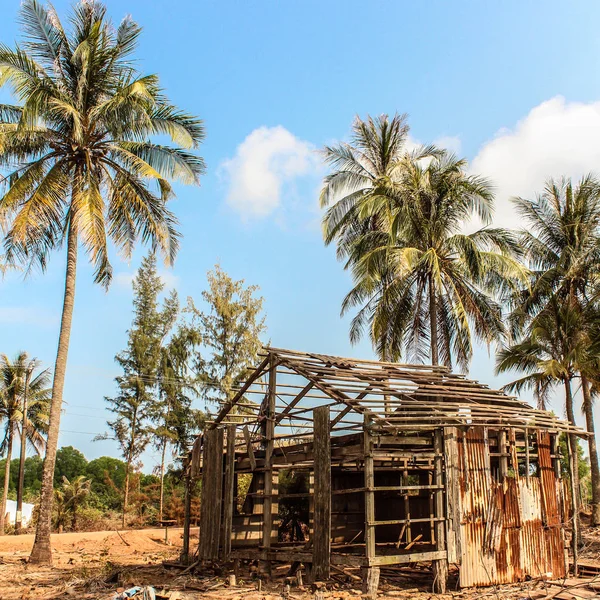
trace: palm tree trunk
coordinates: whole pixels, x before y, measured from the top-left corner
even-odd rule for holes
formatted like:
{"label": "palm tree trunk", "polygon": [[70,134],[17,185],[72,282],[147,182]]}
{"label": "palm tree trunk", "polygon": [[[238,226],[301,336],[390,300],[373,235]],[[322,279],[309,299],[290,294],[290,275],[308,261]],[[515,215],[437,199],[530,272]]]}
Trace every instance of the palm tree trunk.
{"label": "palm tree trunk", "polygon": [[439,365],[438,340],[437,308],[437,301],[433,284],[433,276],[429,275],[429,297],[430,329],[431,359],[432,365]]}
{"label": "palm tree trunk", "polygon": [[3,494],[0,509],[0,535],[4,535],[5,526],[6,506],[9,486],[10,472],[10,464],[12,456],[13,432],[13,423],[8,424],[9,429],[8,430],[7,449],[4,479]]}
{"label": "palm tree trunk", "polygon": [[590,392],[589,381],[583,376],[581,377],[583,397],[583,409],[585,414],[587,430],[590,434],[588,441],[588,450],[590,461],[592,488],[592,509],[591,522],[592,526],[600,526],[600,466],[597,448],[593,409],[593,404]]}
{"label": "palm tree trunk", "polygon": [[[572,499],[575,506],[579,506],[579,462],[577,436],[573,434],[569,434],[570,445],[572,456],[572,470],[571,475],[573,483],[574,494],[578,497]],[[571,387],[571,379],[564,379],[565,393],[565,400],[567,419],[572,425],[576,425],[574,413],[573,397]],[[574,516],[579,523],[579,511],[577,510]],[[580,529],[579,525],[576,529],[578,533]],[[575,541],[579,545],[579,539]]]}
{"label": "palm tree trunk", "polygon": [[163,441],[162,453],[161,457],[160,476],[160,491],[159,514],[159,520],[163,520],[163,511],[164,489],[164,476],[165,456],[166,452],[167,442],[166,437]]}
{"label": "palm tree trunk", "polygon": [[53,483],[60,424],[64,384],[66,371],[75,294],[77,259],[77,235],[72,218],[69,227],[64,298],[58,347],[53,379],[52,396],[46,451],[43,468],[39,514],[34,545],[29,559],[31,563],[40,564],[52,564],[52,558],[50,540],[53,496],[54,490]]}

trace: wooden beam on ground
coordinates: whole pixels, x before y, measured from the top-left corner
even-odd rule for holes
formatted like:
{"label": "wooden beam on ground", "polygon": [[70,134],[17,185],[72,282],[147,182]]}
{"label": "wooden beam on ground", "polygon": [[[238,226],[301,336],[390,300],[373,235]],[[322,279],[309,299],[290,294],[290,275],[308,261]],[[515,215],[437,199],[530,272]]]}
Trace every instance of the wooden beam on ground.
{"label": "wooden beam on ground", "polygon": [[331,532],[331,458],[330,435],[330,412],[328,406],[314,408],[314,521],[313,548],[313,576],[315,580],[325,580],[330,578]]}

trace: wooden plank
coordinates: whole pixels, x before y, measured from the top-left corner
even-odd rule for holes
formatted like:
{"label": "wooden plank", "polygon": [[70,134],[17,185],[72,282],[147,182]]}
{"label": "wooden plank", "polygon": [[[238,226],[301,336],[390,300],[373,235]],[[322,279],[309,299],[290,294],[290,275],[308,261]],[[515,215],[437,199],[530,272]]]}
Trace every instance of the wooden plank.
{"label": "wooden plank", "polygon": [[331,464],[330,431],[330,412],[328,406],[314,408],[314,523],[313,546],[313,576],[315,580],[327,580],[330,574],[331,506]]}
{"label": "wooden plank", "polygon": [[198,555],[200,560],[217,560],[219,556],[223,475],[223,429],[208,429],[204,434],[201,515],[199,550]]}
{"label": "wooden plank", "polygon": [[273,468],[272,463],[274,444],[274,423],[275,413],[277,365],[274,357],[272,357],[269,369],[268,391],[266,401],[265,419],[262,426],[265,443],[264,474],[264,485],[262,545],[267,551],[270,548],[273,528]]}
{"label": "wooden plank", "polygon": [[448,559],[449,563],[460,563],[461,549],[460,551],[461,538],[460,534],[461,512],[460,479],[460,468],[458,450],[458,428],[445,428],[444,433],[444,438],[446,461],[446,481],[447,549]]}
{"label": "wooden plank", "polygon": [[374,486],[374,467],[372,451],[372,438],[369,429],[371,422],[371,417],[365,414],[364,419],[364,482],[366,490],[365,493],[365,553],[368,560],[372,559],[375,555],[376,548],[375,529],[375,498],[372,489]]}
{"label": "wooden plank", "polygon": [[225,476],[224,481],[223,506],[223,519],[221,549],[221,556],[223,560],[228,560],[231,550],[232,528],[234,503],[235,463],[235,451],[236,425],[231,425],[227,427]]}
{"label": "wooden plank", "polygon": [[[435,492],[435,505],[436,523],[435,527],[436,539],[436,549],[437,551],[446,553],[444,493],[441,489]],[[441,594],[446,594],[448,575],[448,560],[447,555],[443,558],[440,558],[433,561],[433,566],[434,582],[433,586],[434,592]],[[437,456],[434,460],[435,467],[434,474],[434,483],[439,486],[443,486],[443,460],[441,456]],[[436,453],[443,453],[443,429],[437,429],[434,433],[434,449]]]}
{"label": "wooden plank", "polygon": [[370,559],[369,560],[369,565],[376,566],[413,563],[423,561],[436,561],[445,559],[447,555],[445,551],[431,551],[429,552],[418,552],[407,554],[380,556],[376,556]]}

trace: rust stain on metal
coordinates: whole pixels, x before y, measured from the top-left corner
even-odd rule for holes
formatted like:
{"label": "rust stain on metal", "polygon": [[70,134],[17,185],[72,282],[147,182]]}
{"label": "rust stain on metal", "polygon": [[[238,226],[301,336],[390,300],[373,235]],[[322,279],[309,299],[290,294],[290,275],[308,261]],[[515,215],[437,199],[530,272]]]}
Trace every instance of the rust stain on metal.
{"label": "rust stain on metal", "polygon": [[509,435],[512,462],[511,475],[498,482],[492,474],[486,428],[476,427],[462,433],[458,446],[460,463],[465,467],[460,476],[462,547],[460,577],[461,587],[509,583],[550,573],[555,578],[566,576],[564,553],[562,483],[556,479],[552,462],[550,434],[542,430],[537,435],[539,476],[519,477],[514,429]]}

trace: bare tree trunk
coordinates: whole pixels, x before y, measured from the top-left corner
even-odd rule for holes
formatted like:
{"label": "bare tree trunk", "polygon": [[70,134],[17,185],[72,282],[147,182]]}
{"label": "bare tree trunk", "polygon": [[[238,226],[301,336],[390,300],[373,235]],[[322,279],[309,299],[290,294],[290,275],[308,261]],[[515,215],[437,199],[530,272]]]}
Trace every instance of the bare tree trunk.
{"label": "bare tree trunk", "polygon": [[3,535],[5,530],[5,524],[6,508],[9,485],[10,473],[10,464],[12,456],[13,432],[13,424],[9,423],[8,428],[7,451],[4,478],[4,483],[2,500],[0,508],[0,535]]}
{"label": "bare tree trunk", "polygon": [[26,439],[27,441],[26,430],[28,408],[27,395],[29,380],[31,372],[28,367],[25,376],[25,383],[23,396],[22,421],[20,447],[19,467],[17,493],[15,528],[15,534],[20,534],[22,527],[22,510],[23,498],[24,476],[26,449]]}
{"label": "bare tree trunk", "polygon": [[430,329],[431,361],[432,365],[439,365],[438,339],[437,308],[437,301],[433,284],[433,278],[430,274],[429,279],[429,297]]}
{"label": "bare tree trunk", "polygon": [[71,222],[69,226],[64,299],[58,347],[53,379],[52,396],[46,451],[43,467],[39,514],[34,545],[29,559],[31,563],[40,564],[52,564],[52,555],[50,541],[53,498],[54,488],[53,483],[60,424],[64,385],[75,296],[76,273],[77,263],[77,235],[71,216]]}
{"label": "bare tree trunk", "polygon": [[[569,435],[573,469],[572,470],[573,488],[574,492],[578,497],[579,491],[579,462],[577,436],[573,434],[567,434]],[[574,411],[573,399],[570,379],[566,379],[564,382],[565,390],[565,400],[567,419],[572,425],[576,425]],[[580,507],[579,497],[573,499],[573,504]],[[577,511],[574,517],[578,522],[579,526],[579,512]],[[574,531],[579,532],[580,528],[578,525]],[[578,546],[580,541],[578,538],[576,542]]]}
{"label": "bare tree trunk", "polygon": [[126,464],[126,472],[124,486],[124,496],[122,516],[122,527],[125,528],[126,524],[126,513],[128,504],[129,494],[130,472],[131,465],[129,459]]}
{"label": "bare tree trunk", "polygon": [[590,392],[589,381],[582,375],[583,409],[585,414],[587,430],[590,434],[588,441],[592,486],[592,509],[591,522],[592,526],[600,526],[600,467],[598,454],[593,411],[593,404]]}
{"label": "bare tree trunk", "polygon": [[165,458],[167,443],[166,439],[164,439],[163,442],[160,471],[160,491],[159,514],[159,520],[163,520],[163,511],[164,489],[164,476]]}

